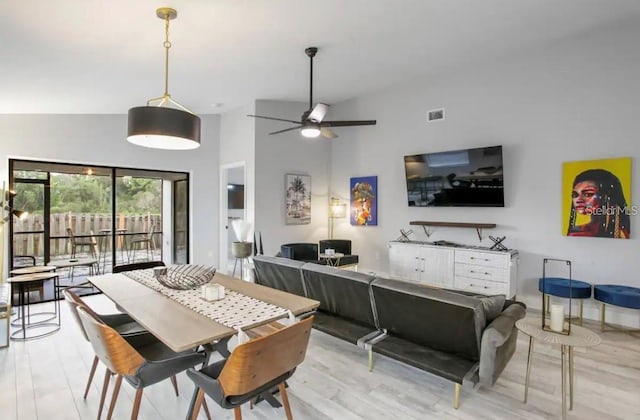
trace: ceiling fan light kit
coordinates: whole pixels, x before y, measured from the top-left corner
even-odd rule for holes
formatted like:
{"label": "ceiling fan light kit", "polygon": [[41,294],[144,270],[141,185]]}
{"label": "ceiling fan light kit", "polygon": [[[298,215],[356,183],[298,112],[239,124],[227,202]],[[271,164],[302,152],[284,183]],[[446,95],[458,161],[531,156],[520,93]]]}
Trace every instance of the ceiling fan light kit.
{"label": "ceiling fan light kit", "polygon": [[316,138],[321,136],[327,139],[332,139],[338,137],[337,134],[327,127],[343,127],[354,126],[375,125],[377,120],[331,121],[323,121],[330,105],[319,103],[313,106],[313,59],[317,53],[318,47],[309,47],[304,50],[310,61],[310,81],[309,108],[302,115],[300,121],[265,116],[253,115],[247,115],[251,117],[293,123],[295,126],[269,133],[271,135],[278,134],[295,130],[300,129],[301,135],[307,138]]}
{"label": "ceiling fan light kit", "polygon": [[165,39],[163,47],[165,48],[165,90],[163,96],[157,98],[149,99],[146,106],[131,108],[128,113],[128,134],[127,139],[130,143],[144,147],[173,150],[186,150],[198,148],[200,144],[200,118],[191,111],[174,100],[168,92],[169,50],[171,46],[169,39],[169,22],[177,17],[177,10],[167,7],[163,7],[156,10],[156,15],[165,21]]}
{"label": "ceiling fan light kit", "polygon": [[304,126],[301,130],[301,135],[307,138],[317,138],[321,133],[321,129],[314,125],[306,125],[308,126]]}

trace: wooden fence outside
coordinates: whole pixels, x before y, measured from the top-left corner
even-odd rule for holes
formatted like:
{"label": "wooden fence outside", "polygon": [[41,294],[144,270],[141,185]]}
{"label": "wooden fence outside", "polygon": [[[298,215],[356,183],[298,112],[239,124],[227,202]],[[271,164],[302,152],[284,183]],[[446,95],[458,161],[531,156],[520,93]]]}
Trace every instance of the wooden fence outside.
{"label": "wooden fence outside", "polygon": [[[51,239],[50,252],[51,256],[70,254],[70,242],[68,238],[67,227],[70,227],[76,236],[95,234],[99,235],[101,230],[111,230],[112,224],[111,214],[73,213],[58,213],[50,215],[50,237],[63,237],[58,239]],[[20,232],[39,231],[44,231],[44,215],[31,215],[24,220],[14,220],[13,255],[23,255],[44,256],[43,234],[20,234]],[[148,233],[153,224],[155,232],[162,232],[162,220],[160,214],[148,214],[119,215],[116,220],[116,229],[126,229],[126,233]]]}

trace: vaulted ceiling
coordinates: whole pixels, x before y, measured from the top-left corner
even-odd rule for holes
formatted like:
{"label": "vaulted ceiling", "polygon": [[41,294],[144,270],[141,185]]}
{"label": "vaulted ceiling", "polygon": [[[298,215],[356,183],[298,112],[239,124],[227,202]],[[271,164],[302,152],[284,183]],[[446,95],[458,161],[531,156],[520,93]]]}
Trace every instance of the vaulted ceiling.
{"label": "vaulted ceiling", "polygon": [[622,19],[639,19],[640,2],[620,0],[205,0],[178,1],[132,0],[57,0],[53,2],[38,0],[6,1],[0,19],[0,113],[122,113],[163,93],[163,56],[164,23],[154,15],[157,7],[168,6],[178,9],[178,18],[171,23],[170,92],[175,99],[199,113],[218,113],[247,103],[255,99],[306,100],[308,93],[308,60],[304,53],[305,46],[316,46],[321,48],[315,61],[315,85],[316,99],[334,103],[423,75],[429,84],[428,76],[449,68],[488,59],[536,45],[542,45],[595,28],[613,24]]}

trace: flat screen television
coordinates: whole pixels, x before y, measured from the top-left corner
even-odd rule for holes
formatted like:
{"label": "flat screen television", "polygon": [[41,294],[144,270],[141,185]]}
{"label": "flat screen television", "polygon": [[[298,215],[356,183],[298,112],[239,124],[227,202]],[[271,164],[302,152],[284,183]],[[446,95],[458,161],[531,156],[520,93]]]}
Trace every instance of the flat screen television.
{"label": "flat screen television", "polygon": [[502,146],[487,147],[404,156],[408,202],[409,207],[449,207],[456,206],[479,207],[504,207],[503,167],[502,156]]}

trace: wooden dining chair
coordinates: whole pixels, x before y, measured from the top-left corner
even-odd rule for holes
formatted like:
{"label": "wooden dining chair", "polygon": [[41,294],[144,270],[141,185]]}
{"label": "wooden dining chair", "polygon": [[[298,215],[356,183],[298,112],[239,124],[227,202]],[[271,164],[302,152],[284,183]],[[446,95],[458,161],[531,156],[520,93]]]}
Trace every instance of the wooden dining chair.
{"label": "wooden dining chair", "polygon": [[186,374],[196,383],[197,391],[191,419],[196,419],[206,394],[223,408],[228,409],[234,408],[235,420],[241,420],[241,405],[268,391],[278,385],[287,419],[292,420],[292,415],[285,387],[285,381],[292,376],[297,366],[304,361],[314,317],[312,316],[303,320],[269,334],[239,345],[233,351],[229,357],[199,370],[189,369]]}
{"label": "wooden dining chair", "polygon": [[[77,323],[85,339],[89,342],[89,338],[77,311],[77,307],[82,307],[93,317],[110,326],[126,339],[132,340],[133,337],[149,334],[142,326],[135,321],[127,314],[122,313],[112,314],[98,314],[94,311],[76,294],[68,289],[64,289],[62,292],[66,301],[69,305],[72,316]],[[99,359],[95,354],[92,364],[88,380],[84,391],[83,398],[86,399],[96,370]],[[100,402],[100,413],[106,397],[107,387],[105,384],[102,391]],[[171,379],[177,396],[178,394],[177,383],[175,377]],[[107,370],[106,376],[110,377],[109,371]],[[105,380],[108,386],[107,377]]]}
{"label": "wooden dining chair", "polygon": [[[108,371],[117,375],[107,416],[107,420],[111,419],[113,414],[123,378],[136,389],[136,393],[131,415],[132,420],[137,419],[144,388],[171,377],[206,360],[206,354],[192,350],[181,352],[174,352],[161,342],[152,336],[145,340],[140,340],[134,345],[126,340],[114,329],[96,319],[86,310],[86,306],[77,306],[77,311],[92,346],[100,361],[107,366]],[[105,388],[109,387],[108,373],[105,376]],[[100,420],[102,405],[97,415]]]}

